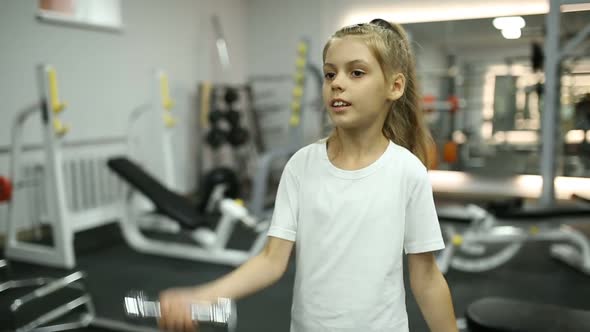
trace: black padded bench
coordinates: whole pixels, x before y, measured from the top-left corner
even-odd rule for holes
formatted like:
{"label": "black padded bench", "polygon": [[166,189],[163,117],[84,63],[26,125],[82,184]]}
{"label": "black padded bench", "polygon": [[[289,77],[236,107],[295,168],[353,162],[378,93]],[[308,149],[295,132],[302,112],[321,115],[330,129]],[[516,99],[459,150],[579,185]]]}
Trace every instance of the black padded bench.
{"label": "black padded bench", "polygon": [[470,332],[579,332],[590,331],[590,311],[579,310],[553,305],[536,303],[503,298],[490,297],[481,299],[469,305],[466,314],[467,325]]}
{"label": "black padded bench", "polygon": [[167,216],[172,219],[178,222],[183,228],[192,230],[202,226],[208,225],[208,219],[198,213],[198,208],[186,198],[170,190],[148,173],[141,167],[127,158],[123,157],[117,157],[108,160],[107,164],[109,168],[125,181],[152,201],[156,208],[156,213]]}

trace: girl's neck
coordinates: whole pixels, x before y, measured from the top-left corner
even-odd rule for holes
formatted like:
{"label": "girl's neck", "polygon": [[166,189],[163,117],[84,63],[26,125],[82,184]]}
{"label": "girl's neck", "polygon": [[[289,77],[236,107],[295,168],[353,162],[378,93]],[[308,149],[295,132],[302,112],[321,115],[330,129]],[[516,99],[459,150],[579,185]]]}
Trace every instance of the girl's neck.
{"label": "girl's neck", "polygon": [[331,136],[328,142],[328,155],[331,162],[337,166],[344,169],[357,169],[369,165],[378,159],[385,151],[389,144],[389,140],[383,135],[381,131],[368,131],[356,132],[337,129],[336,134]]}

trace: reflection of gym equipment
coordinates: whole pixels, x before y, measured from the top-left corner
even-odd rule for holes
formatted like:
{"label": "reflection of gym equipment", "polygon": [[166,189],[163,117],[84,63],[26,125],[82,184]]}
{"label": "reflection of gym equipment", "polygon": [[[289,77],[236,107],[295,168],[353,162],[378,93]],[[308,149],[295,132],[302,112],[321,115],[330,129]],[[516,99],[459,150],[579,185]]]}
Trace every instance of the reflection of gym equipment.
{"label": "reflection of gym equipment", "polygon": [[[546,17],[545,59],[541,58],[544,65],[545,79],[544,94],[544,109],[542,115],[542,130],[540,167],[542,180],[538,206],[547,210],[555,209],[560,189],[556,175],[555,155],[557,144],[556,140],[558,125],[555,120],[560,104],[560,72],[561,62],[565,57],[574,55],[576,48],[590,33],[590,28],[588,24],[569,40],[561,41],[560,35],[561,6],[576,2],[551,0],[549,4],[549,12]],[[473,332],[491,331],[506,332],[516,332],[583,331],[590,330],[590,313],[586,311],[570,309],[562,307],[498,298],[480,299],[468,307],[466,315],[469,330]],[[575,263],[584,263],[585,258],[583,253]],[[582,195],[586,196],[589,185],[580,188],[586,192]],[[538,55],[535,62],[539,62]],[[534,67],[540,67],[539,63]]]}
{"label": "reflection of gym equipment", "polygon": [[[499,177],[492,177],[462,172],[433,170],[429,172],[429,176],[435,195],[442,197],[446,196],[451,198],[470,199],[493,200],[517,198],[529,199],[533,200],[538,199],[541,193],[543,180],[541,176],[537,175],[523,175]],[[559,176],[554,179],[556,189],[555,193],[558,200],[570,200],[572,195],[576,194],[582,196],[590,196],[590,178],[574,177],[563,177]],[[579,214],[584,214],[588,211],[582,207]],[[541,208],[535,208],[536,211],[545,211]],[[545,209],[546,213],[551,209]],[[573,209],[572,213],[579,209]]]}
{"label": "reflection of gym equipment", "polygon": [[[77,145],[65,145],[64,138],[70,128],[61,122],[58,116],[67,107],[59,98],[56,71],[50,66],[40,66],[38,70],[38,78],[41,94],[40,100],[20,111],[14,120],[13,129],[11,161],[11,178],[15,189],[9,205],[9,214],[7,239],[5,254],[8,259],[58,267],[71,268],[75,266],[75,257],[73,243],[75,233],[115,221],[119,213],[119,201],[120,185],[103,165],[106,159],[104,155],[113,153],[113,147],[108,145],[97,147],[91,151],[87,149],[76,149]],[[43,132],[42,145],[44,150],[40,155],[32,153],[24,153],[23,138],[25,121],[34,115],[39,116]],[[24,241],[18,235],[27,218],[32,219],[39,218],[45,225],[50,226],[51,235],[51,244],[36,243]],[[26,209],[27,191],[30,181],[23,170],[30,164],[43,170],[35,193],[41,200],[36,203],[37,209]],[[72,153],[66,155],[64,147],[72,147]],[[121,153],[121,147],[115,146],[116,153]]]}
{"label": "reflection of gym equipment", "polygon": [[[511,204],[495,210],[496,216],[492,216],[489,212],[475,206],[460,209],[455,213],[440,209],[439,214],[440,219],[454,219],[450,215],[461,216],[471,222],[465,232],[457,233],[453,227],[444,227],[449,244],[439,257],[442,271],[446,271],[449,266],[466,271],[483,271],[491,269],[504,263],[516,254],[524,241],[548,241],[559,240],[574,243],[579,248],[563,245],[551,247],[553,256],[590,273],[590,252],[588,239],[578,231],[565,227],[541,227],[526,229],[511,227],[500,227],[496,225],[495,217],[510,218],[544,218],[565,215],[590,215],[590,206],[579,206],[545,209],[524,209],[522,204]],[[541,176],[526,175],[500,178],[491,178],[458,172],[442,171],[430,171],[429,174],[435,195],[445,197],[491,200],[506,199],[535,199],[539,197],[541,189]],[[568,200],[575,194],[586,196],[590,195],[590,179],[556,177],[556,196],[562,200]],[[492,254],[486,253],[484,244],[503,243],[509,244],[501,250]],[[469,259],[463,259],[456,255],[458,250],[464,250],[467,254],[474,255]]]}
{"label": "reflection of gym equipment", "polygon": [[[446,130],[446,135],[441,133],[437,143],[442,143],[442,153],[440,157],[436,151],[436,159],[448,165],[455,165],[459,160],[459,146],[461,142],[457,142],[453,136],[455,132],[455,119],[456,113],[460,110],[461,106],[460,100],[455,96],[451,96],[445,100],[439,100],[434,96],[428,95],[423,97],[422,103],[422,107],[428,118],[433,116],[440,117],[440,114],[444,113],[448,119],[448,130]],[[443,144],[440,140],[444,140]]]}
{"label": "reflection of gym equipment", "polygon": [[[241,264],[261,250],[265,242],[267,223],[258,221],[251,216],[245,208],[238,203],[230,199],[221,199],[218,209],[221,213],[221,217],[216,226],[212,224],[210,219],[198,214],[197,208],[187,199],[171,191],[133,162],[125,158],[110,159],[107,166],[131,186],[126,197],[128,201],[132,200],[135,190],[149,199],[155,207],[153,214],[168,218],[177,223],[185,230],[190,231],[192,238],[198,241],[200,246],[157,240],[149,238],[140,232],[136,222],[138,217],[130,203],[123,204],[121,222],[123,234],[128,244],[140,252],[202,261],[222,264],[237,265]],[[254,232],[258,236],[248,251],[226,248],[228,241],[238,222]],[[208,230],[215,226],[215,231]]]}
{"label": "reflection of gym equipment", "polygon": [[[469,205],[465,211],[473,218],[467,229],[459,233],[451,226],[442,227],[449,244],[437,257],[437,262],[441,271],[445,274],[450,267],[464,272],[481,272],[491,270],[507,262],[517,254],[524,243],[528,241],[549,241],[562,242],[566,241],[575,245],[560,244],[551,246],[551,255],[557,258],[585,273],[590,275],[590,241],[584,234],[570,227],[565,226],[533,225],[528,228],[511,226],[498,226],[495,217],[477,206]],[[494,251],[485,245],[497,245],[506,244],[501,249]]]}
{"label": "reflection of gym equipment", "polygon": [[564,141],[564,157],[565,161],[564,170],[575,176],[590,176],[590,94],[585,94],[575,103],[574,111],[573,128],[566,133]]}

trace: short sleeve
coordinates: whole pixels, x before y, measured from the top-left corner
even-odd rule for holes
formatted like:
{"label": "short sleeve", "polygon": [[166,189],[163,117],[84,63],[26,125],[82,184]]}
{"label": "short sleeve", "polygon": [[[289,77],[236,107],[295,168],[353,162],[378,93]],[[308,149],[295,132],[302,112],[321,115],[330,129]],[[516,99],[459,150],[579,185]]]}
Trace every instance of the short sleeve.
{"label": "short sleeve", "polygon": [[434,203],[432,187],[425,167],[421,167],[414,176],[414,186],[410,185],[410,193],[406,209],[404,244],[405,252],[409,254],[412,253],[420,253],[440,250],[445,247]]}
{"label": "short sleeve", "polygon": [[287,163],[283,171],[279,184],[270,228],[267,235],[295,242],[296,237],[297,227],[299,182],[293,173],[290,168],[290,163]]}

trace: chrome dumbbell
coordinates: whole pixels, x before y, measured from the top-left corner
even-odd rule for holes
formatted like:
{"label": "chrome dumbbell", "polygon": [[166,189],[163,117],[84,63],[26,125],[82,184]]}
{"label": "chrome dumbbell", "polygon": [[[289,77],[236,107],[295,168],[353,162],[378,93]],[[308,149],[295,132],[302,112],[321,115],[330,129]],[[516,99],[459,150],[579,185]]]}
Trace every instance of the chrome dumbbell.
{"label": "chrome dumbbell", "polygon": [[[216,303],[197,303],[191,305],[191,316],[193,321],[199,325],[199,331],[204,332],[235,332],[237,323],[237,312],[235,303],[233,300],[225,298],[219,298]],[[135,319],[159,319],[161,316],[159,301],[150,300],[143,291],[131,291],[124,299],[124,307],[127,317]]]}

